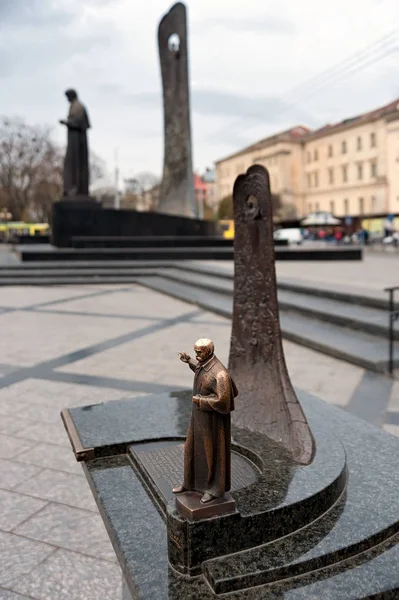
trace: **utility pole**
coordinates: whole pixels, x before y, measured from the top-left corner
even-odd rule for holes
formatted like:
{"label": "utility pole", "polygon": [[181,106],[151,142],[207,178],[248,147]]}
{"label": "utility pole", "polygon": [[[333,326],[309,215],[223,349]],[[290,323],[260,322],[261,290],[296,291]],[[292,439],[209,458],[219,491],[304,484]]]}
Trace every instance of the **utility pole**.
{"label": "utility pole", "polygon": [[115,186],[114,207],[117,210],[121,209],[120,208],[120,204],[119,183],[119,178],[118,157],[118,149],[115,149],[115,183],[114,181]]}

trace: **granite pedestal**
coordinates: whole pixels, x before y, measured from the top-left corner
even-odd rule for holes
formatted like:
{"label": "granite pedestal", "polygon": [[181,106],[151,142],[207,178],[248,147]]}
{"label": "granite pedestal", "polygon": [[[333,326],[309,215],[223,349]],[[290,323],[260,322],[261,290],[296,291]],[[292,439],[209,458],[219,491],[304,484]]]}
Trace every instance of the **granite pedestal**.
{"label": "granite pedestal", "polygon": [[399,554],[398,458],[399,440],[358,419],[305,394],[298,394],[316,440],[317,451],[313,463],[307,466],[295,465],[283,449],[264,435],[233,427],[232,493],[236,506],[234,513],[196,521],[178,514],[171,489],[178,482],[182,468],[182,446],[191,410],[191,390],[173,395],[163,394],[72,409],[63,412],[63,418],[77,459],[83,462],[83,467],[123,571],[125,599],[211,600],[227,593],[232,600],[306,599],[343,600],[363,598],[396,598],[399,590],[398,558]]}
{"label": "granite pedestal", "polygon": [[120,237],[153,236],[218,236],[217,222],[159,213],[139,212],[132,210],[119,210],[108,208],[102,208],[101,204],[92,199],[63,200],[53,204],[52,229],[52,244],[57,247],[73,247],[77,237],[77,245],[81,245],[83,239],[90,248],[90,239],[97,240],[103,237],[101,247],[106,248],[110,246],[106,240]]}

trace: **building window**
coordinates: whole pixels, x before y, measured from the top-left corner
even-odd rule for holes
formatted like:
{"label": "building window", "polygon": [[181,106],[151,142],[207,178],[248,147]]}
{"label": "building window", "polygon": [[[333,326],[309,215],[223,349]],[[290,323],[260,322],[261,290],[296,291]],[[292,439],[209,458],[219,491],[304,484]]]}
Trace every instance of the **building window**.
{"label": "building window", "polygon": [[377,164],[374,162],[372,162],[370,166],[371,168],[371,177],[373,178],[377,177]]}
{"label": "building window", "polygon": [[308,203],[308,212],[311,213],[312,211],[312,207],[313,209],[312,203]]}
{"label": "building window", "polygon": [[311,188],[311,174],[308,173],[307,176],[307,184],[308,188]]}
{"label": "building window", "polygon": [[359,152],[362,148],[362,139],[359,135],[357,138],[357,149]]}
{"label": "building window", "polygon": [[364,198],[360,197],[359,200],[359,215],[363,215],[364,211]]}
{"label": "building window", "polygon": [[348,199],[344,199],[344,213],[346,217],[349,213],[349,203]]}
{"label": "building window", "polygon": [[314,175],[314,186],[318,188],[319,182],[318,172],[315,172]]}
{"label": "building window", "polygon": [[357,166],[358,174],[358,179],[361,180],[363,179],[363,166],[362,164],[358,164]]}
{"label": "building window", "polygon": [[329,178],[329,183],[331,186],[334,182],[334,172],[333,168],[331,168],[328,170]]}
{"label": "building window", "polygon": [[316,202],[315,205],[315,211],[318,212],[319,212],[320,209],[319,202]]}
{"label": "building window", "polygon": [[372,147],[376,147],[376,135],[375,133],[371,133],[370,136],[370,146]]}
{"label": "building window", "polygon": [[346,141],[343,141],[341,147],[342,150],[342,154],[346,154],[347,152],[347,145]]}
{"label": "building window", "polygon": [[318,159],[318,151],[316,148],[314,151],[314,161],[317,161]]}
{"label": "building window", "polygon": [[333,147],[334,146],[330,145],[328,147],[328,157],[332,157],[333,155]]}
{"label": "building window", "polygon": [[330,211],[333,215],[335,212],[335,202],[336,201],[332,200],[330,202]]}
{"label": "building window", "polygon": [[348,169],[346,165],[343,165],[342,168],[342,178],[343,182],[347,182],[348,180]]}
{"label": "building window", "polygon": [[310,163],[311,161],[311,154],[309,151],[307,154],[307,162]]}
{"label": "building window", "polygon": [[376,208],[376,198],[377,197],[373,196],[371,198],[371,212],[374,213]]}

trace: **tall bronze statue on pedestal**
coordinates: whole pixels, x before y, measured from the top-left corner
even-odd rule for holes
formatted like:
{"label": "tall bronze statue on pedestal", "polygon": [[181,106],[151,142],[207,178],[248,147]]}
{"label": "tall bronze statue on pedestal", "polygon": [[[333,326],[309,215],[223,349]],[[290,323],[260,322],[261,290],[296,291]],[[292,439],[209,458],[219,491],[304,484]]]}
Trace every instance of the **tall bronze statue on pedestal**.
{"label": "tall bronze statue on pedestal", "polygon": [[180,360],[188,364],[190,368],[195,374],[194,381],[192,414],[186,441],[184,455],[184,481],[182,485],[173,489],[173,493],[180,494],[187,492],[198,492],[202,494],[201,503],[205,504],[216,499],[222,499],[231,487],[231,433],[230,414],[234,409],[234,399],[238,393],[237,389],[227,370],[217,358],[214,353],[214,343],[208,339],[200,339],[195,344],[194,348],[196,356],[196,360],[191,359],[187,353],[179,353]]}
{"label": "tall bronze statue on pedestal", "polygon": [[69,197],[88,196],[89,192],[89,156],[87,138],[87,131],[90,127],[90,123],[87,111],[85,107],[79,100],[76,91],[72,89],[68,89],[65,93],[70,104],[70,108],[68,116],[66,120],[60,120],[60,123],[66,126],[68,131],[67,140],[67,147],[64,164],[64,188],[63,195]]}
{"label": "tall bronze statue on pedestal", "polygon": [[229,370],[240,391],[240,405],[234,415],[233,422],[236,426],[262,433],[283,445],[290,453],[294,461],[301,464],[309,464],[313,459],[315,451],[315,442],[290,380],[284,358],[279,317],[273,236],[272,204],[268,171],[261,166],[255,165],[248,169],[247,173],[238,177],[234,186],[233,196],[235,227],[235,264],[233,318],[229,365]]}

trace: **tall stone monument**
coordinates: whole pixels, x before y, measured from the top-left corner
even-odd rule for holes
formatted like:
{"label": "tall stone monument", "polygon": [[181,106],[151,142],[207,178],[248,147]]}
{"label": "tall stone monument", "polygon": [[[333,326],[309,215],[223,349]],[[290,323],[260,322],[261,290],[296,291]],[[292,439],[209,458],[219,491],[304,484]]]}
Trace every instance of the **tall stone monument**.
{"label": "tall stone monument", "polygon": [[240,392],[239,410],[235,411],[233,419],[234,425],[264,434],[286,447],[295,461],[301,464],[311,463],[315,450],[314,440],[290,380],[284,358],[278,308],[273,235],[272,205],[268,172],[261,165],[254,165],[236,180],[233,193],[233,200],[235,223],[235,264],[233,318],[229,368]]}
{"label": "tall stone monument", "polygon": [[159,212],[190,217],[198,217],[195,200],[193,178],[190,115],[187,27],[186,7],[181,3],[176,3],[161,20],[158,31],[158,39],[163,91],[164,125],[164,157],[163,176],[160,194]]}

